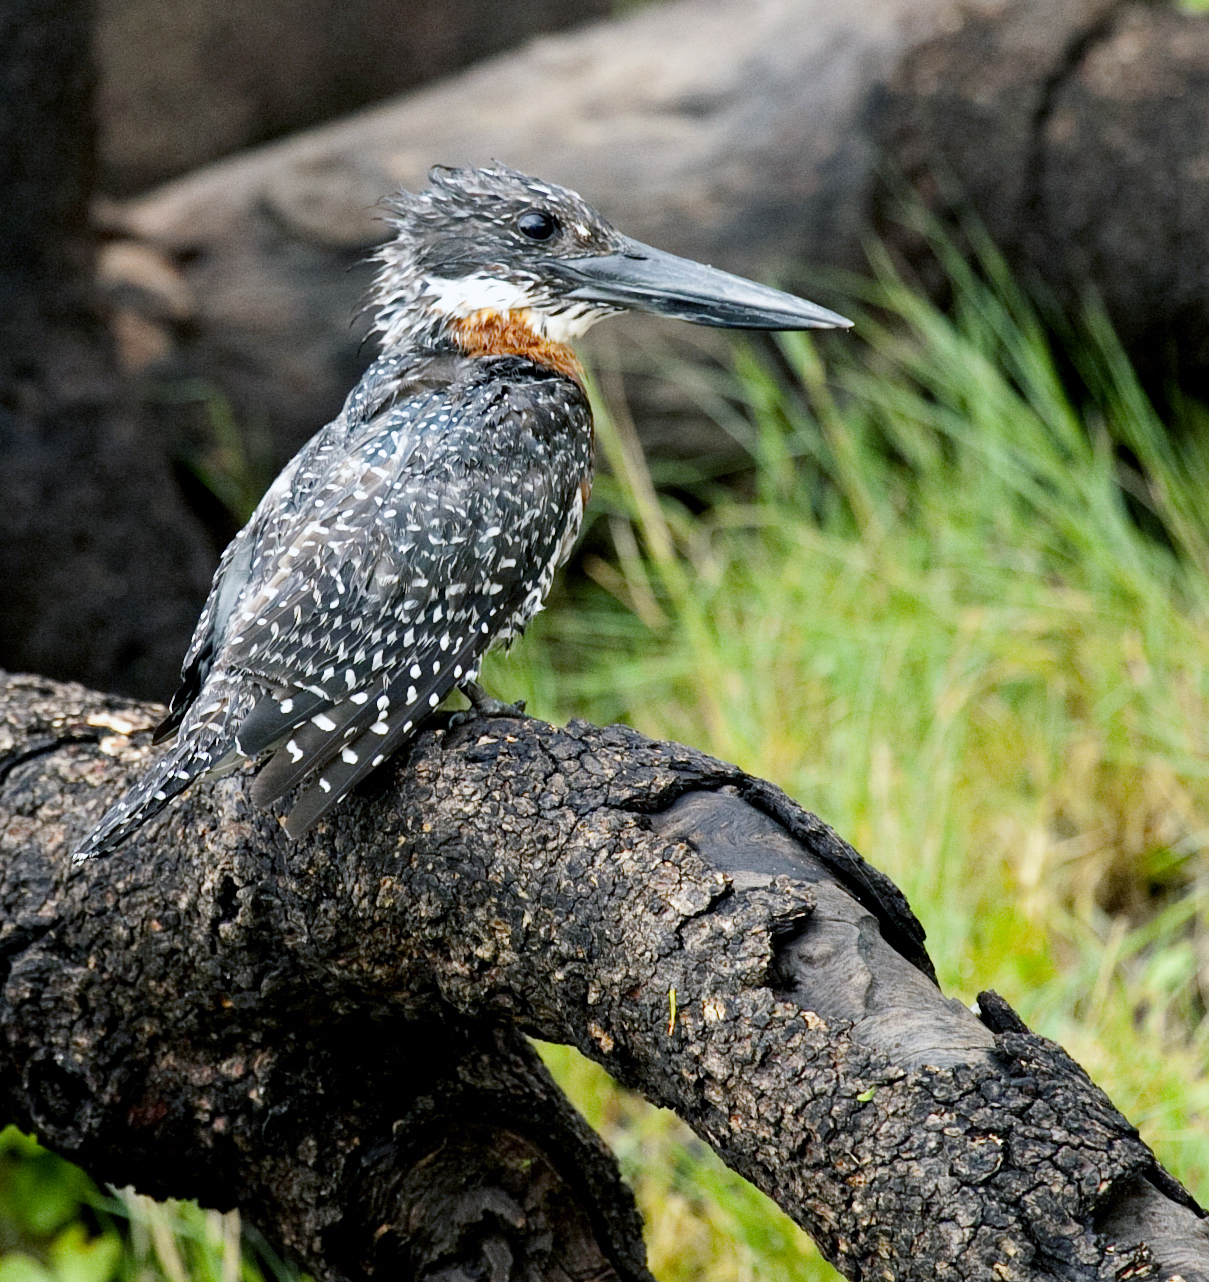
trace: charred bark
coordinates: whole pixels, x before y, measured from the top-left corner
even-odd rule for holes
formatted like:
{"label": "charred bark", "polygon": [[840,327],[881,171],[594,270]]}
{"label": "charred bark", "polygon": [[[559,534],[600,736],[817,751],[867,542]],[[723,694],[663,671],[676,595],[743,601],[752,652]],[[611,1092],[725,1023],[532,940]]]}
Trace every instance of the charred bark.
{"label": "charred bark", "polygon": [[728,1163],[773,1196],[849,1277],[1010,1279],[1209,1278],[1209,1234],[1196,1204],[1162,1169],[1132,1127],[1060,1048],[1030,1033],[993,993],[982,996],[982,1021],[936,988],[916,921],[899,894],[830,830],[768,785],[685,747],[654,743],[629,730],[501,718],[428,731],[315,833],[291,845],[273,816],[251,809],[246,774],[197,788],[111,859],[72,869],[72,846],[152,752],[141,729],[155,712],[36,678],[10,678],[0,702],[0,1089],[11,1116],[103,1179],[240,1207],[320,1278],[346,1278],[389,1266],[420,1278],[644,1278],[634,1212],[611,1163],[527,1050],[522,1032],[575,1045],[645,1097],[677,1111]]}

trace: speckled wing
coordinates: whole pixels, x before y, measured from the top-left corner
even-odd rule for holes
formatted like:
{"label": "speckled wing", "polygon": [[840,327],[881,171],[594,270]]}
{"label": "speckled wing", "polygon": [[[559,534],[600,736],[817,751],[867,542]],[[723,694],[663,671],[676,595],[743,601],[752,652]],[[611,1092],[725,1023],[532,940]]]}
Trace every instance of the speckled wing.
{"label": "speckled wing", "polygon": [[591,415],[578,385],[507,357],[477,379],[398,402],[333,461],[274,537],[274,555],[258,556],[244,596],[231,614],[220,665],[243,672],[268,690],[235,731],[241,756],[275,750],[254,786],[256,803],[266,805],[314,774],[287,825],[291,833],[304,830],[409,736],[455,685],[474,679],[486,649],[522,629],[539,607],[582,512],[582,483],[590,471]]}
{"label": "speckled wing", "polygon": [[169,714],[156,731],[152,742],[161,742],[176,733],[194,709],[226,635],[233,610],[246,592],[254,591],[265,566],[273,564],[282,549],[283,541],[292,538],[297,521],[328,468],[348,451],[350,441],[371,432],[382,405],[392,399],[399,385],[395,363],[381,358],[350,395],[340,416],[320,430],[291,460],[262,497],[251,519],[224,550],[208,597],[195,628],[182,668],[182,683],[171,699]]}

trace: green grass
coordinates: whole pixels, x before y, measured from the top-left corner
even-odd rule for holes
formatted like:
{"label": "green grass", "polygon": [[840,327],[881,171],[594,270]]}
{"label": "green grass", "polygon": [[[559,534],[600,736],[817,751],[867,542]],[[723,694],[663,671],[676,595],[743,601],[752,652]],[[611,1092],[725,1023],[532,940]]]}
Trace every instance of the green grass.
{"label": "green grass", "polygon": [[38,1146],[11,1126],[0,1132],[0,1282],[297,1282],[297,1271],[283,1265],[257,1235],[243,1243],[239,1214],[208,1211],[186,1202],[157,1203],[128,1189],[102,1194],[82,1171]]}
{"label": "green grass", "polygon": [[[857,338],[786,336],[776,350],[740,344],[730,372],[680,371],[750,452],[753,468],[727,482],[675,473],[681,503],[656,489],[623,405],[603,407],[597,422],[610,468],[597,487],[593,551],[511,657],[492,658],[486,680],[501,697],[526,697],[537,716],[625,720],[651,735],[683,740],[773,780],[832,824],[902,885],[923,921],[945,990],[966,1000],[990,986],[1078,1058],[1194,1192],[1209,1197],[1209,1026],[1206,1021],[1209,806],[1209,414],[1176,397],[1172,423],[1161,423],[1094,305],[1060,352],[989,250],[978,275],[938,244],[954,278],[956,304],[946,316],[907,290],[888,268],[865,294]],[[719,1164],[676,1120],[633,1099],[566,1047],[542,1050],[569,1092],[617,1150],[647,1218],[651,1263],[661,1282],[832,1278],[833,1274],[782,1215]],[[106,1282],[120,1270],[179,1281],[151,1224],[160,1211],[130,1202],[129,1256],[79,1282]],[[177,1248],[186,1273],[230,1277],[230,1220],[176,1207],[186,1243],[210,1242],[206,1260]],[[25,1251],[41,1270],[89,1244],[69,1212]],[[49,1201],[80,1194],[61,1166],[45,1171]],[[117,1222],[97,1220],[102,1244]]]}
{"label": "green grass", "polygon": [[[653,494],[624,415],[601,424],[615,479],[602,488],[617,555],[596,573],[603,590],[579,593],[575,608],[544,619],[511,672],[501,660],[489,676],[511,696],[524,686],[540,713],[624,719],[650,735],[687,741],[773,780],[829,821],[904,887],[923,922],[946,990],[966,1000],[992,986],[1082,1062],[1194,1192],[1209,1197],[1209,1025],[1206,1020],[1209,811],[1209,417],[1199,405],[1177,402],[1176,423],[1161,423],[1094,305],[1059,360],[1037,318],[988,251],[984,280],[950,257],[958,301],[948,317],[908,291],[885,266],[857,346],[785,336],[777,361],[741,347],[732,384],[715,389],[745,409],[758,470],[748,498],[715,490],[704,518]],[[674,1153],[634,1172],[654,1243],[664,1240],[663,1189],[697,1160],[688,1142],[670,1140]],[[662,1279],[745,1276],[704,1227],[692,1251],[659,1263]],[[605,1110],[605,1131],[617,1147],[663,1145],[664,1120]],[[697,1201],[702,1226],[736,1213],[740,1200],[724,1189]],[[750,1276],[791,1276],[779,1261]]]}

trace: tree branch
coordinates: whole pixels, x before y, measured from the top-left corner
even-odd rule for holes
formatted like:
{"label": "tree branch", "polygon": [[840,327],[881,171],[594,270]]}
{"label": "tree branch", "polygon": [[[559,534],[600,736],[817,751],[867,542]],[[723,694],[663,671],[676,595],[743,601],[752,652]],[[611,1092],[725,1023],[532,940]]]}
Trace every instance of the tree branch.
{"label": "tree branch", "polygon": [[644,1277],[630,1205],[608,1160],[518,1038],[521,1032],[575,1045],[650,1100],[675,1110],[735,1168],[779,1201],[848,1277],[1007,1278],[1209,1277],[1209,1236],[1196,1208],[1120,1114],[1060,1048],[1028,1032],[1000,999],[985,994],[983,1023],[935,987],[906,904],[827,828],[769,786],[687,748],[651,742],[631,730],[501,719],[428,732],[311,836],[290,844],[272,816],[251,809],[246,774],[196,789],[113,858],[72,870],[68,851],[152,752],[134,727],[154,718],[140,706],[33,678],[11,678],[0,703],[1,949],[8,969],[0,996],[0,1086],[16,1119],[105,1179],[242,1207],[321,1278],[351,1277],[391,1261],[420,1277]]}

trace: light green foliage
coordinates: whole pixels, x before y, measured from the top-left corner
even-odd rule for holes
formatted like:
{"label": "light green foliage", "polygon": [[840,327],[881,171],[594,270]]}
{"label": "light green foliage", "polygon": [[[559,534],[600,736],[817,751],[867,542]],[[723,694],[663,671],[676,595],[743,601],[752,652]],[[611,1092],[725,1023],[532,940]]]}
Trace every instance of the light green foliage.
{"label": "light green foliage", "polygon": [[[729,483],[675,473],[676,494],[692,494],[698,515],[656,486],[622,405],[597,413],[609,473],[598,481],[587,581],[567,582],[512,656],[491,659],[485,681],[501,698],[527,697],[536,716],[626,720],[652,736],[681,739],[775,781],[829,822],[903,886],[922,920],[946,990],[968,1001],[991,986],[1081,1061],[1194,1193],[1209,1197],[1209,1024],[1204,1020],[1209,898],[1209,414],[1178,400],[1174,423],[1160,423],[1095,306],[1060,357],[989,249],[979,276],[939,244],[955,283],[948,316],[910,292],[884,264],[855,336],[785,337],[777,350],[741,345],[730,374],[679,371],[756,463]],[[564,1047],[542,1052],[574,1099],[617,1150],[645,1214],[652,1265],[661,1282],[834,1278],[801,1233],[672,1118],[619,1091],[600,1070]],[[196,1277],[234,1282],[230,1219],[178,1204],[162,1209],[122,1195],[89,1238],[73,1220],[85,1193],[74,1171],[7,1134],[0,1156],[0,1221],[6,1234],[2,1282]],[[119,1211],[129,1225],[121,1264],[105,1256]]]}
{"label": "light green foliage", "polygon": [[[1209,414],[1177,398],[1174,423],[1160,422],[1095,305],[1060,357],[988,247],[978,275],[940,244],[956,286],[948,316],[907,290],[885,263],[855,340],[784,336],[776,360],[755,345],[738,349],[734,377],[711,390],[733,436],[746,431],[758,467],[748,494],[699,486],[706,516],[656,495],[624,414],[597,418],[612,473],[600,487],[617,556],[593,573],[602,590],[578,592],[574,609],[543,616],[518,661],[539,715],[624,719],[650,735],[684,740],[773,780],[826,819],[904,887],[923,922],[946,990],[968,1001],[993,987],[1082,1062],[1195,1194],[1209,1196],[1209,1024],[1206,1019],[1209,808]],[[660,1263],[662,1278],[740,1276],[733,1258],[702,1226],[697,1237],[666,1225],[660,1200],[698,1153],[666,1123],[607,1100],[595,1105],[614,1144],[651,1152],[655,1133],[674,1153],[633,1170],[654,1243],[680,1232],[687,1258]],[[701,1226],[733,1213],[738,1201],[722,1190],[718,1209],[696,1194]],[[518,674],[501,663],[488,678],[513,695]]]}
{"label": "light green foliage", "polygon": [[0,1207],[6,1231],[32,1245],[49,1239],[77,1217],[80,1205],[90,1197],[93,1186],[82,1173],[68,1163],[41,1148],[32,1140],[10,1127],[0,1133]]}
{"label": "light green foliage", "polygon": [[38,1146],[33,1140],[10,1127],[0,1132],[0,1282],[300,1282],[300,1274],[281,1263],[258,1235],[253,1235],[254,1250],[242,1241],[238,1211],[224,1214],[181,1202],[156,1203],[127,1189],[102,1195],[82,1171]]}
{"label": "light green foliage", "polygon": [[108,1282],[117,1277],[122,1252],[119,1235],[108,1227],[92,1233],[80,1219],[81,1207],[92,1199],[93,1187],[81,1171],[35,1144],[10,1126],[0,1136],[0,1282]]}
{"label": "light green foliage", "polygon": [[11,1126],[0,1134],[0,1252],[0,1282],[107,1282],[117,1277],[122,1258],[122,1239],[108,1226],[85,1227],[80,1212],[94,1197],[91,1183],[82,1171],[36,1145]]}

